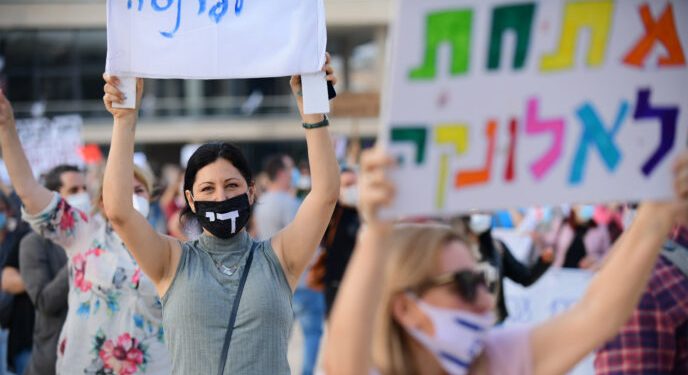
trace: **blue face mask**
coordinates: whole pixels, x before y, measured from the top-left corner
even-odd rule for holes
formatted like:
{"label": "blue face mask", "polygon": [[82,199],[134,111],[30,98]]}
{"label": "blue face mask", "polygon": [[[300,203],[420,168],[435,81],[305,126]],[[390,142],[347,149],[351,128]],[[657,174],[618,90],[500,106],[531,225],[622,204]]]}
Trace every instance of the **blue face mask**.
{"label": "blue face mask", "polygon": [[549,223],[553,220],[554,216],[553,210],[551,206],[546,206],[541,208],[541,216],[542,214],[541,221],[544,223]]}
{"label": "blue face mask", "polygon": [[2,212],[4,213],[0,213],[0,230],[3,229],[5,229],[7,225],[7,217],[6,213]]}
{"label": "blue face mask", "polygon": [[594,214],[595,210],[595,206],[591,205],[584,205],[579,207],[577,214],[578,217],[581,221],[586,222],[592,219],[593,219]]}

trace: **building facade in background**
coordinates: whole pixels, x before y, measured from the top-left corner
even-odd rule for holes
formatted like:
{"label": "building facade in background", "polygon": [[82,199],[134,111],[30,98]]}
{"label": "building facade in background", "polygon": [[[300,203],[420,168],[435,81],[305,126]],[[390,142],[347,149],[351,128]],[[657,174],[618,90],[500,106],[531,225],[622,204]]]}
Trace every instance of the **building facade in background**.
{"label": "building facade in background", "polygon": [[[102,105],[103,74],[106,54],[106,9],[104,0],[0,0],[0,86],[12,101],[18,118],[27,118],[38,115],[53,116],[67,114],[80,114],[84,120],[83,134],[85,143],[107,146],[111,132],[111,118]],[[137,137],[139,150],[146,152],[153,164],[179,163],[179,152],[183,144],[222,140],[238,143],[253,160],[260,160],[264,155],[278,151],[287,152],[297,158],[305,157],[305,143],[287,78],[238,80],[146,80]],[[328,48],[339,76],[338,97],[333,109],[333,133],[345,137],[375,138],[379,119],[379,101],[384,70],[384,56],[387,28],[391,12],[391,0],[325,0],[328,20]]]}

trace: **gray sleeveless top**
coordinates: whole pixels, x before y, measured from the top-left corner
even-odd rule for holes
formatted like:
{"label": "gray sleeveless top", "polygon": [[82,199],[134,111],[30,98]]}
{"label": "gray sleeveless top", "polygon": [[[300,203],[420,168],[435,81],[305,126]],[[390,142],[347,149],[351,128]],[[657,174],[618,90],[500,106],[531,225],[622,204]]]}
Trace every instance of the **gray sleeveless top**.
{"label": "gray sleeveless top", "polygon": [[[244,230],[231,239],[225,240],[203,235],[197,240],[183,244],[181,259],[175,276],[163,299],[163,325],[172,361],[173,374],[185,375],[217,373],[226,331],[232,306],[244,265],[253,241]],[[224,374],[241,375],[267,374],[290,375],[287,359],[288,340],[293,321],[293,312],[291,304],[292,292],[282,268],[269,240],[258,243],[240,304]],[[220,271],[221,265],[230,269],[239,266],[230,277]]]}

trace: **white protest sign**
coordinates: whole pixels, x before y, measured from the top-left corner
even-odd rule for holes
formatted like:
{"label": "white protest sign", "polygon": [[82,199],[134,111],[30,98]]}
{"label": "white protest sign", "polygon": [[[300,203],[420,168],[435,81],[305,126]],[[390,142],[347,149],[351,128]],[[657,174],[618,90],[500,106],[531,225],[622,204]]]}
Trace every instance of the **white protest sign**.
{"label": "white protest sign", "polygon": [[108,46],[106,73],[120,76],[150,78],[213,79],[277,77],[305,73],[315,73],[323,67],[325,60],[326,32],[323,0],[224,0],[220,1],[142,0],[107,0]]}
{"label": "white protest sign", "polygon": [[[505,278],[503,284],[505,301],[509,315],[504,324],[506,326],[524,324],[533,325],[544,321],[568,309],[583,296],[593,276],[592,272],[572,269],[551,269],[534,284],[527,289]],[[586,375],[593,374],[593,354],[583,360],[569,375]]]}
{"label": "white protest sign", "polygon": [[84,146],[81,134],[82,124],[82,118],[77,115],[67,115],[65,116],[57,116],[52,119],[43,118],[27,119],[18,119],[16,124],[18,135],[25,153],[35,175],[38,176],[61,164],[69,164],[83,167],[83,161],[79,153],[80,148]]}
{"label": "white protest sign", "polygon": [[666,198],[671,196],[670,170],[674,157],[686,147],[688,128],[688,68],[686,64],[688,38],[688,1],[602,0],[582,1],[432,0],[398,0],[399,9],[393,29],[392,50],[385,103],[384,124],[380,137],[401,165],[392,175],[397,184],[397,200],[387,215],[449,214],[472,209],[496,209],[568,202],[597,202]]}

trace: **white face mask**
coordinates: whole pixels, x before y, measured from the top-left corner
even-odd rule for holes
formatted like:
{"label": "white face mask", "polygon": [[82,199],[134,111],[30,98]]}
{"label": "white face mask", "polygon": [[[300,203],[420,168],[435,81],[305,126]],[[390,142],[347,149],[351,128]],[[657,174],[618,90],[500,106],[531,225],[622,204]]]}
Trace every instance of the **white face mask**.
{"label": "white face mask", "polygon": [[83,192],[71,195],[70,195],[65,198],[68,204],[74,208],[79,210],[88,215],[90,214],[92,209],[91,204],[91,198],[87,192]]}
{"label": "white face mask", "polygon": [[471,231],[472,232],[477,235],[481,235],[487,231],[492,227],[492,216],[485,214],[474,214],[470,216],[469,226]]}
{"label": "white face mask", "polygon": [[302,190],[310,190],[311,186],[311,180],[310,176],[305,175],[301,175],[296,185],[297,189]]}
{"label": "white face mask", "polygon": [[350,207],[356,207],[358,202],[359,195],[358,191],[358,187],[355,185],[353,185],[342,189],[341,202],[344,205]]}
{"label": "white face mask", "polygon": [[134,209],[140,213],[140,214],[146,218],[147,218],[150,210],[150,204],[148,200],[134,193],[133,198],[133,205]]}
{"label": "white face mask", "polygon": [[414,299],[418,306],[430,319],[434,327],[435,336],[432,337],[417,329],[408,329],[409,334],[435,355],[444,370],[451,375],[461,375],[468,374],[471,364],[482,352],[484,348],[486,335],[495,323],[495,317],[493,313],[475,314],[459,310],[440,308],[428,304],[410,294],[410,298]]}

